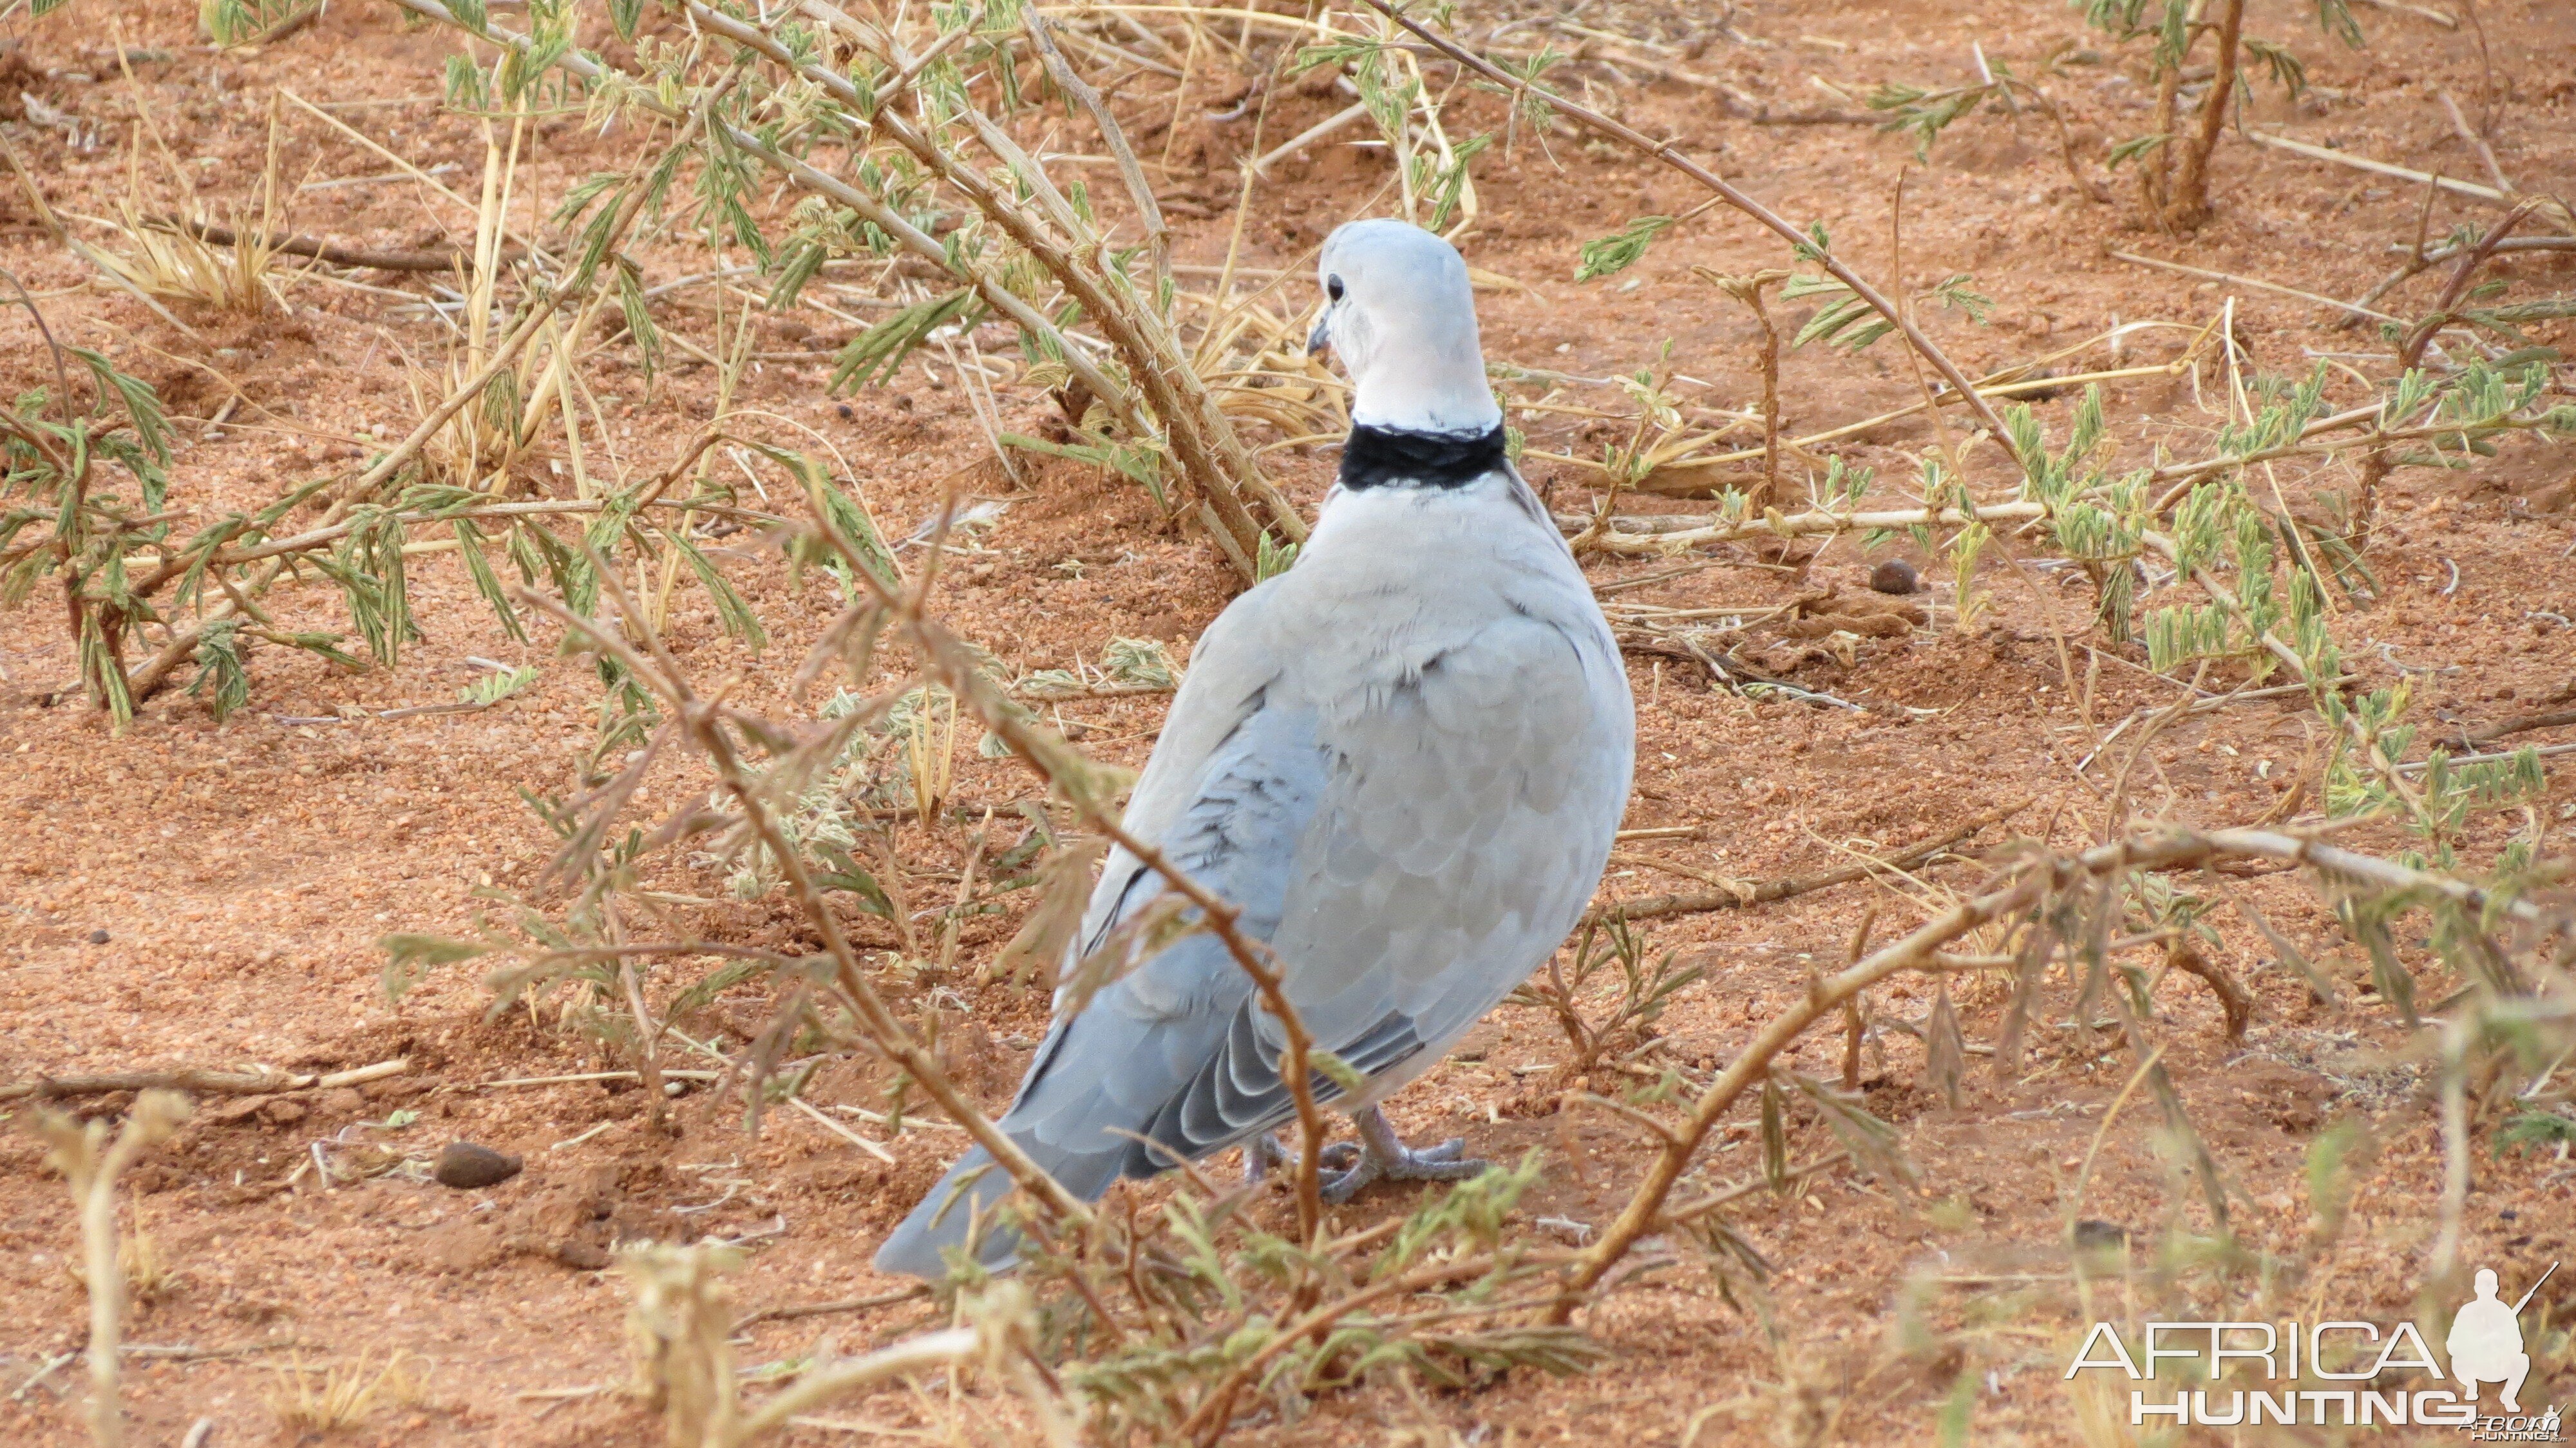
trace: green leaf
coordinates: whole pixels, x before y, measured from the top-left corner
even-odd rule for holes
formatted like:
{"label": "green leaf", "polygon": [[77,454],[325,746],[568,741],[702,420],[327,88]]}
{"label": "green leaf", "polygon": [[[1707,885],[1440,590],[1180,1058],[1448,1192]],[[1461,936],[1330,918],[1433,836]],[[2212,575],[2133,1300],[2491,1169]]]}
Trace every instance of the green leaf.
{"label": "green leaf", "polygon": [[706,556],[680,529],[665,531],[664,537],[680,550],[717,610],[720,623],[727,635],[744,641],[752,653],[757,654],[765,647],[767,636],[757,614]]}
{"label": "green leaf", "polygon": [[1776,1193],[1785,1193],[1790,1185],[1788,1148],[1784,1118],[1784,1100],[1776,1081],[1765,1079],[1760,1100],[1760,1131],[1764,1179]]}
{"label": "green leaf", "polygon": [[1366,1079],[1359,1070],[1337,1054],[1320,1048],[1308,1051],[1308,1063],[1313,1072],[1336,1087],[1344,1095],[1355,1096],[1365,1089]]}
{"label": "green leaf", "polygon": [[981,314],[980,298],[973,288],[962,288],[944,296],[902,309],[856,336],[837,357],[829,385],[835,390],[889,381],[910,353],[926,343],[932,331],[953,321],[971,327]]}
{"label": "green leaf", "polygon": [[219,723],[248,704],[249,680],[236,642],[240,623],[235,617],[208,621],[200,634],[194,657],[200,671],[188,690],[193,697],[211,689],[207,696],[210,709]]}
{"label": "green leaf", "polygon": [[1645,215],[1633,219],[1618,233],[1585,243],[1581,250],[1580,262],[1575,279],[1579,284],[1624,270],[1642,258],[1658,236],[1675,223],[1676,218],[1663,215]]}
{"label": "green leaf", "polygon": [[484,538],[469,519],[457,518],[453,524],[459,543],[459,551],[475,589],[493,611],[504,630],[517,642],[525,643],[527,639],[522,623],[483,551]]}
{"label": "green leaf", "polygon": [[462,690],[462,700],[480,707],[488,707],[519,692],[539,677],[539,671],[531,666],[522,666],[506,672],[488,672]]}
{"label": "green leaf", "polygon": [[1293,566],[1299,551],[1299,545],[1292,542],[1281,542],[1265,529],[1258,542],[1258,555],[1255,560],[1256,584],[1285,573]]}
{"label": "green leaf", "polygon": [[430,969],[473,959],[490,953],[492,947],[476,942],[424,934],[396,933],[383,936],[377,944],[389,956],[383,972],[383,983],[389,1000],[397,1000],[425,977]]}
{"label": "green leaf", "polygon": [[2168,133],[2157,133],[2138,137],[2115,145],[2109,153],[2107,168],[2116,171],[2124,162],[2144,156],[2161,147],[2174,138]]}
{"label": "green leaf", "polygon": [[1426,192],[1433,205],[1427,226],[1433,231],[1445,231],[1460,205],[1468,179],[1471,161],[1493,143],[1491,134],[1479,134],[1454,145],[1450,162],[1440,168]]}
{"label": "green leaf", "polygon": [[720,967],[677,995],[663,1011],[665,1020],[681,1020],[712,1001],[725,990],[771,969],[768,962],[756,960],[737,960]]}
{"label": "green leaf", "polygon": [[816,846],[816,853],[830,868],[814,873],[815,883],[822,889],[848,892],[859,897],[863,911],[890,919],[893,915],[892,903],[872,874],[857,863],[845,848],[827,843]]}
{"label": "green leaf", "polygon": [[2499,1156],[2511,1149],[2520,1154],[2562,1153],[2570,1143],[2576,1143],[2576,1119],[2542,1109],[2521,1109],[2510,1115],[2496,1133],[2495,1150]]}

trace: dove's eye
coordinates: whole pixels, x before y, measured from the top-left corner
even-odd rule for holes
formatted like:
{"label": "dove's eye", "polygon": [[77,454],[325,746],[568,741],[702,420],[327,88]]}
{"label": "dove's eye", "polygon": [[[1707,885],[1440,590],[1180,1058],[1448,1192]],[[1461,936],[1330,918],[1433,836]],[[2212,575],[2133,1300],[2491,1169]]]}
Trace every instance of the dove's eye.
{"label": "dove's eye", "polygon": [[1338,275],[1328,276],[1326,283],[1326,291],[1331,301],[1338,302],[1343,298],[1345,291],[1344,283]]}

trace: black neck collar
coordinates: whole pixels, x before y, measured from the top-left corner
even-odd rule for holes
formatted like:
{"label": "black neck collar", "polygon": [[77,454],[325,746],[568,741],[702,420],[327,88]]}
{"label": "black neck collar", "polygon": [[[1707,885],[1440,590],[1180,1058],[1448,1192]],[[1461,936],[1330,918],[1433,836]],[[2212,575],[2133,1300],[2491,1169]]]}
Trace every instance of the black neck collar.
{"label": "black neck collar", "polygon": [[1499,422],[1488,432],[1404,430],[1355,424],[1348,435],[1338,475],[1339,486],[1353,491],[1381,487],[1460,488],[1507,465],[1505,430]]}

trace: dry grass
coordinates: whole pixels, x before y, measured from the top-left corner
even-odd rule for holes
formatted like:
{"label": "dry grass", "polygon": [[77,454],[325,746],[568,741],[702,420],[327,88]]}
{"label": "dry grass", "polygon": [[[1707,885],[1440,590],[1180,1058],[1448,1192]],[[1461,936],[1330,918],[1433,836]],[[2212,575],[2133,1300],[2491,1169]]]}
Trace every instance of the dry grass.
{"label": "dry grass", "polygon": [[381,1410],[416,1404],[424,1388],[411,1355],[395,1349],[379,1363],[366,1353],[347,1361],[313,1364],[298,1359],[273,1367],[260,1396],[283,1432],[293,1438],[353,1432],[364,1427]]}
{"label": "dry grass", "polygon": [[[129,70],[126,77],[139,119],[128,145],[127,192],[116,220],[100,223],[115,231],[117,242],[95,254],[102,266],[133,289],[159,299],[242,316],[255,316],[285,303],[281,282],[288,270],[276,242],[285,235],[284,199],[279,189],[282,106],[274,97],[269,107],[266,156],[255,201],[220,218],[236,242],[221,247],[205,239],[192,200],[196,182],[172,152]],[[158,188],[146,188],[146,138],[162,172]],[[164,190],[177,200],[173,207],[155,206],[149,191]]]}
{"label": "dry grass", "polygon": [[[159,1237],[144,1227],[138,1198],[129,1203],[134,1226],[121,1236],[116,1253],[128,1301],[149,1304],[172,1292],[186,1274],[164,1251]],[[66,1264],[66,1274],[74,1281],[87,1287],[86,1267],[78,1262]]]}

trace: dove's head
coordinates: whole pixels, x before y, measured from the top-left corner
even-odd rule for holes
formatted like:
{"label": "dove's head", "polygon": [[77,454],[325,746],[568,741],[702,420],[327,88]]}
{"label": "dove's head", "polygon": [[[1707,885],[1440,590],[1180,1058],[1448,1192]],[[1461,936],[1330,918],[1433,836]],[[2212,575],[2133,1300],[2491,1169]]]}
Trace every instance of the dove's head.
{"label": "dove's head", "polygon": [[1357,425],[1407,432],[1487,433],[1503,420],[1485,377],[1468,269],[1456,249],[1438,235],[1397,219],[1372,219],[1343,224],[1325,241],[1318,274],[1327,302],[1309,337],[1310,352],[1330,345],[1354,383],[1352,418]]}

